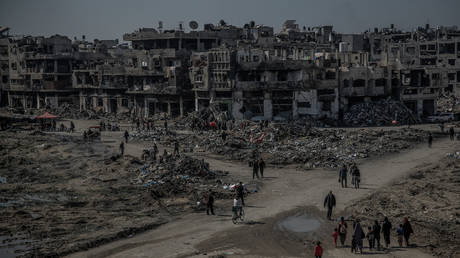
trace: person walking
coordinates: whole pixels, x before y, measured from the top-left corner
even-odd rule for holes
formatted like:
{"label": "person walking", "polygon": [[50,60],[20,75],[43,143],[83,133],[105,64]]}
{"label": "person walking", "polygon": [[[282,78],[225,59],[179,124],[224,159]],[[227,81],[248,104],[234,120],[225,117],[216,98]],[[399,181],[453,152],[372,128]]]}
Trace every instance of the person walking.
{"label": "person walking", "polygon": [[174,155],[179,155],[179,144],[177,140],[176,140],[174,144]]}
{"label": "person walking", "polygon": [[409,240],[410,237],[414,232],[409,221],[407,217],[405,218],[404,218],[402,227],[403,229],[404,239],[407,247],[411,246],[410,245]]}
{"label": "person walking", "polygon": [[241,200],[242,207],[243,206],[245,206],[244,199],[244,186],[242,182],[239,182],[239,183],[236,187],[237,198]]}
{"label": "person walking", "polygon": [[344,217],[341,217],[338,226],[338,230],[340,242],[342,247],[345,245],[346,238],[347,232],[347,228],[348,226],[344,219]]}
{"label": "person walking", "polygon": [[332,233],[335,248],[337,248],[337,240],[339,235],[338,228],[335,228],[333,234]]}
{"label": "person walking", "polygon": [[380,226],[378,221],[376,219],[373,226],[372,225],[372,229],[374,236],[375,242],[378,250],[380,251],[381,245],[380,247],[381,231],[381,226]]}
{"label": "person walking", "polygon": [[365,234],[360,224],[360,220],[358,218],[354,224],[353,235],[353,237],[352,237],[357,251],[358,247],[359,249],[361,254],[362,254],[363,244],[363,239],[365,238]]}
{"label": "person walking", "polygon": [[336,205],[336,199],[331,190],[328,195],[325,198],[324,203],[324,207],[327,207],[328,211],[327,212],[327,217],[330,221],[331,219],[333,207],[335,207]]}
{"label": "person walking", "polygon": [[259,169],[261,177],[262,178],[264,178],[264,173],[265,163],[263,159],[261,158],[263,157],[261,157],[258,162]]}
{"label": "person walking", "polygon": [[164,127],[167,132],[168,130],[168,124],[166,119],[164,122]]}
{"label": "person walking", "polygon": [[259,169],[258,162],[255,158],[252,163],[254,164],[252,164],[253,166],[253,179],[255,179],[256,175],[259,180],[259,175],[258,173]]}
{"label": "person walking", "polygon": [[382,226],[382,233],[384,238],[386,249],[390,244],[390,237],[392,226],[391,222],[389,220],[387,217],[385,217]]}
{"label": "person walking", "polygon": [[316,244],[314,251],[315,258],[321,258],[323,254],[323,247],[322,249],[320,241],[317,241]]}
{"label": "person walking", "polygon": [[368,233],[367,231],[366,238],[368,239],[369,247],[370,250],[374,249],[375,245],[375,237],[374,233],[372,229],[373,228],[369,226],[368,229]]}
{"label": "person walking", "polygon": [[397,236],[399,247],[402,247],[404,234],[403,226],[404,225],[400,224],[396,231],[397,235]]}
{"label": "person walking", "polygon": [[428,136],[428,147],[431,148],[432,146],[433,138],[431,132],[430,132]]}
{"label": "person walking", "polygon": [[71,121],[70,124],[70,132],[72,132],[73,133],[75,129],[75,125],[73,121]]}
{"label": "person walking", "polygon": [[120,155],[123,156],[124,156],[124,144],[125,143],[121,142],[119,147],[120,151]]}
{"label": "person walking", "polygon": [[345,164],[341,167],[341,168],[339,172],[339,181],[341,184],[342,188],[347,188],[347,172],[348,172],[346,167]]}
{"label": "person walking", "polygon": [[352,176],[352,184],[354,185],[355,189],[359,189],[360,181],[360,171],[356,165],[354,164],[351,172]]}
{"label": "person walking", "polygon": [[124,133],[125,142],[128,143],[129,135],[128,131],[126,129]]}
{"label": "person walking", "polygon": [[216,215],[214,213],[214,196],[211,189],[210,189],[207,194],[206,197],[206,203],[207,207],[206,212],[208,216],[210,212],[212,215]]}
{"label": "person walking", "polygon": [[452,141],[454,141],[455,131],[452,125],[449,129],[449,134],[451,142]]}

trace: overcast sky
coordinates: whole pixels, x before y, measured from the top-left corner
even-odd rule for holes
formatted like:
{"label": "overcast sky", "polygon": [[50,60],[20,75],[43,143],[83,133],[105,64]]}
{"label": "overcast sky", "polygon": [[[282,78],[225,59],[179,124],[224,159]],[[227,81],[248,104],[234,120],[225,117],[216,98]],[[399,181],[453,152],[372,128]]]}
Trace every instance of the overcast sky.
{"label": "overcast sky", "polygon": [[460,0],[225,0],[75,0],[0,0],[0,26],[7,26],[11,28],[11,34],[46,35],[60,34],[71,37],[85,35],[89,39],[108,39],[121,38],[124,33],[131,32],[141,27],[157,27],[158,21],[163,21],[165,28],[176,28],[182,20],[188,29],[188,21],[195,20],[200,24],[200,30],[204,23],[216,23],[222,18],[228,23],[240,26],[253,20],[258,24],[273,26],[277,32],[285,19],[295,19],[302,26],[333,25],[335,31],[347,33],[360,32],[370,28],[387,26],[393,22],[398,28],[410,30],[428,22],[434,26],[441,25],[460,25]]}

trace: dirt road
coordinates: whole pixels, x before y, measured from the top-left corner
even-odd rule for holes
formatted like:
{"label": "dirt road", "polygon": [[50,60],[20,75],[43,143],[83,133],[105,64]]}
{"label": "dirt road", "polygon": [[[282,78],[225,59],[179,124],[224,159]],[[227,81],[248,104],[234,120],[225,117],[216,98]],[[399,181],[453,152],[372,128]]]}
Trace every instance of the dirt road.
{"label": "dirt road", "polygon": [[[311,253],[311,249],[305,249],[303,241],[312,239],[292,236],[275,227],[279,220],[293,212],[303,210],[315,215],[323,225],[332,224],[323,219],[325,212],[321,204],[327,192],[331,190],[336,194],[338,205],[334,212],[335,216],[354,200],[361,198],[378,188],[383,187],[412,171],[417,166],[436,161],[454,148],[453,144],[446,140],[438,140],[430,150],[425,144],[406,152],[367,161],[360,165],[362,173],[362,189],[341,188],[337,182],[337,172],[324,170],[299,171],[291,167],[279,169],[273,168],[266,168],[266,178],[262,180],[263,189],[247,198],[246,217],[249,223],[234,226],[230,220],[231,212],[231,203],[217,203],[217,216],[207,216],[203,214],[189,214],[174,222],[161,226],[154,230],[83,252],[73,254],[69,257],[172,257],[207,256],[214,254],[223,254],[230,257],[302,257]],[[213,168],[227,170],[234,176],[241,178],[245,182],[252,181],[250,168],[245,164],[204,157]],[[372,255],[374,257],[431,257],[416,249],[396,249],[389,253]],[[325,257],[346,257],[350,255],[349,250],[329,248],[326,244]],[[138,153],[142,147],[128,143],[126,151]],[[313,234],[314,238],[322,238],[330,235],[328,231],[324,237],[321,233]]]}

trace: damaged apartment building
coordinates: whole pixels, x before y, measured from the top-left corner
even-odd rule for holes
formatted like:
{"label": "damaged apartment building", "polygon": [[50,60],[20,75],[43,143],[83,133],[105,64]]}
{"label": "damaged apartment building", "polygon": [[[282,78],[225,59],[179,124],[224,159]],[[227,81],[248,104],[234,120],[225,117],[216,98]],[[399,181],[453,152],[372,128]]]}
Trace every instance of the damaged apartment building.
{"label": "damaged apartment building", "polygon": [[285,120],[301,118],[305,116],[324,117],[341,120],[344,114],[352,105],[389,98],[401,101],[420,118],[437,113],[436,100],[440,94],[454,94],[460,97],[460,31],[455,27],[432,28],[428,25],[411,32],[400,31],[393,26],[357,34],[344,34],[335,32],[332,26],[299,26],[295,20],[287,20],[277,34],[272,27],[250,22],[241,27],[230,25],[222,20],[216,24],[205,24],[200,31],[196,22],[191,21],[187,32],[181,22],[177,29],[164,29],[161,21],[157,28],[143,28],[123,35],[124,44],[114,40],[71,40],[64,36],[56,35],[49,37],[9,36],[7,27],[0,27],[0,104],[27,109],[70,104],[85,110],[90,109],[107,113],[128,112],[134,117],[150,117],[157,113],[166,113],[172,116],[178,116],[213,105],[217,105],[235,119],[270,120]]}

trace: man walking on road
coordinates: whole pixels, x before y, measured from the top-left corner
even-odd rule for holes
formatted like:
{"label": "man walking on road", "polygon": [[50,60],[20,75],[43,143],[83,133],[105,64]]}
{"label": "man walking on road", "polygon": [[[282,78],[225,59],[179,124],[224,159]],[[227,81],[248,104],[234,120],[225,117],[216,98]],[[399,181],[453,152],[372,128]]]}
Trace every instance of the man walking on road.
{"label": "man walking on road", "polygon": [[256,175],[259,180],[259,176],[258,172],[259,168],[257,159],[254,159],[253,162],[253,179],[255,179]]}
{"label": "man walking on road", "polygon": [[241,201],[242,206],[245,206],[244,201],[244,187],[242,182],[238,182],[240,183],[236,186],[237,199],[240,199]]}
{"label": "man walking on road", "polygon": [[261,157],[258,162],[259,169],[261,177],[263,178],[264,177],[264,173],[265,163],[263,159]]}
{"label": "man walking on road", "polygon": [[176,140],[174,144],[174,155],[179,155],[179,144],[177,140]]}
{"label": "man walking on road", "polygon": [[331,190],[328,195],[326,197],[324,201],[324,207],[327,207],[328,211],[327,212],[327,217],[330,221],[331,219],[333,207],[337,206],[336,205],[336,199]]}
{"label": "man walking on road", "polygon": [[450,127],[449,132],[450,140],[453,141],[454,140],[455,132],[455,131],[453,127],[454,126]]}
{"label": "man walking on road", "polygon": [[433,137],[431,133],[431,131],[428,136],[428,147],[431,148],[432,147]]}
{"label": "man walking on road", "polygon": [[208,216],[210,211],[213,216],[214,214],[215,216],[213,207],[214,201],[214,196],[212,192],[212,190],[209,190],[206,197],[206,201],[207,207],[206,212]]}
{"label": "man walking on road", "polygon": [[124,144],[125,143],[121,142],[119,147],[120,151],[120,155],[123,156],[124,154]]}
{"label": "man walking on road", "polygon": [[125,130],[124,134],[125,142],[128,143],[129,134],[127,130]]}
{"label": "man walking on road", "polygon": [[347,188],[347,169],[345,165],[343,165],[339,172],[339,181],[341,184],[342,188]]}

